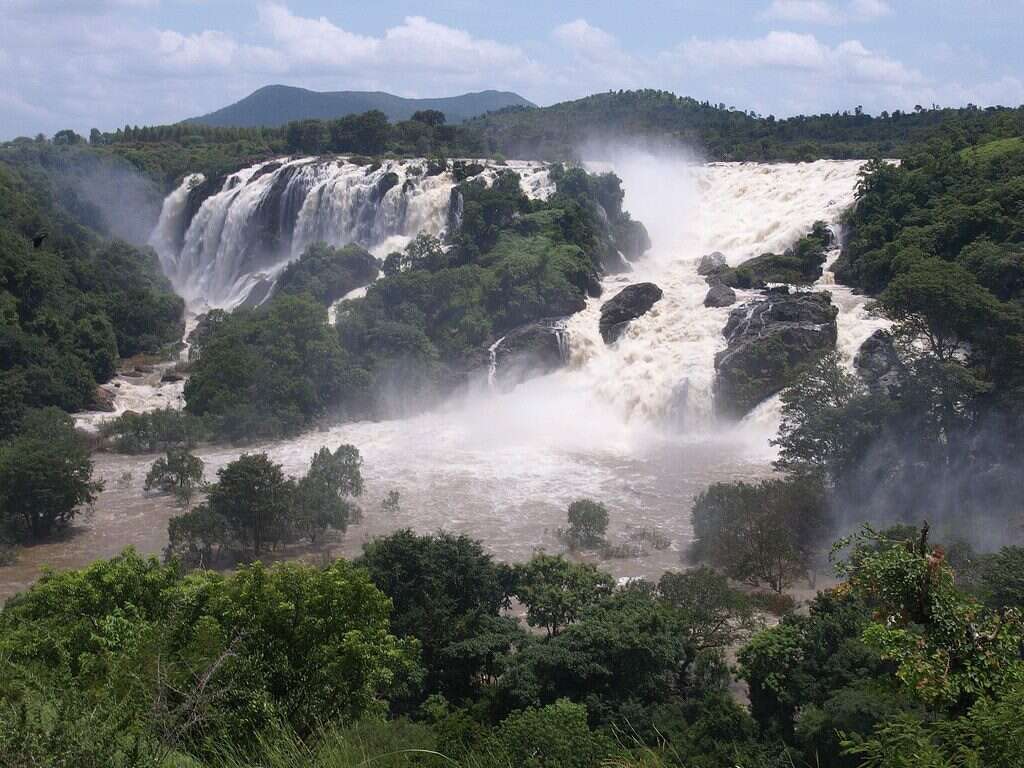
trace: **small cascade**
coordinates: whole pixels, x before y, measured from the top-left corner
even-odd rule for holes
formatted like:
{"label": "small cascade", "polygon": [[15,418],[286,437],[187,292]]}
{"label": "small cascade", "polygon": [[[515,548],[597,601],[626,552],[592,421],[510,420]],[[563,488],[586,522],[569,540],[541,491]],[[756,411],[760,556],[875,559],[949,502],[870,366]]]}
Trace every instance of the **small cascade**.
{"label": "small cascade", "polygon": [[[448,224],[451,206],[459,207],[451,192],[457,186],[451,170],[429,174],[426,160],[387,160],[367,165],[342,157],[301,157],[264,162],[226,176],[218,189],[198,174],[187,177],[165,200],[159,221],[151,239],[163,269],[179,293],[191,303],[231,309],[243,303],[254,289],[268,293],[278,273],[313,243],[324,242],[335,247],[356,242],[380,257],[402,248],[419,233],[440,235]],[[547,198],[554,190],[546,164],[520,162],[503,165],[485,164],[480,176],[488,184],[508,169],[520,174],[524,193],[533,198]]]}
{"label": "small cascade", "polygon": [[488,348],[489,356],[488,385],[492,391],[496,391],[496,381],[498,365],[497,356],[497,351],[502,342],[506,339],[503,335]]}

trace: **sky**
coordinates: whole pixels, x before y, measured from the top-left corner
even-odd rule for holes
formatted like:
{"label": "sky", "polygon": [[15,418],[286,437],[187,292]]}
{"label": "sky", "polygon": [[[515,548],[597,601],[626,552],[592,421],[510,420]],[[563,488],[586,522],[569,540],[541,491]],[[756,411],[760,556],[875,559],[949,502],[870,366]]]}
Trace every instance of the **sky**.
{"label": "sky", "polygon": [[485,89],[513,90],[541,106],[610,89],[651,87],[775,116],[862,108],[872,113],[921,105],[1024,105],[1024,0],[520,0],[510,3],[493,0],[366,0],[354,1],[244,0],[0,0],[0,139],[70,128],[86,133],[92,127],[108,130],[127,124],[166,124],[221,108],[266,84],[281,83],[321,90],[382,90],[405,96],[444,96]]}

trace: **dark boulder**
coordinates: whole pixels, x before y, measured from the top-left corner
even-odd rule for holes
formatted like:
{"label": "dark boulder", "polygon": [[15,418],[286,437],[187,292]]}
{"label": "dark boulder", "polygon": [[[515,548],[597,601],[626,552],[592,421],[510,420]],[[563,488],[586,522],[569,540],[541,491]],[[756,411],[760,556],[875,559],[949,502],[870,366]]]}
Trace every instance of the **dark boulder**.
{"label": "dark boulder", "polygon": [[880,328],[864,341],[854,358],[854,367],[861,378],[872,392],[893,395],[898,388],[906,373],[905,369],[895,349],[892,335]]}
{"label": "dark boulder", "polygon": [[703,256],[698,263],[697,272],[700,275],[709,275],[728,267],[726,257],[720,252],[717,251]]}
{"label": "dark boulder", "polygon": [[651,247],[651,241],[647,229],[641,221],[625,218],[615,225],[614,230],[615,241],[620,253],[628,260],[636,260],[643,256]]}
{"label": "dark boulder", "polygon": [[566,330],[567,317],[554,317],[536,321],[514,329],[496,342],[489,350],[491,384],[507,390],[530,378],[552,372],[566,365],[569,358],[568,338]]}
{"label": "dark boulder", "polygon": [[115,402],[115,393],[103,387],[96,387],[93,393],[91,400],[85,409],[89,411],[112,413],[116,411]]}
{"label": "dark boulder", "polygon": [[638,283],[626,287],[611,299],[602,305],[599,326],[601,335],[606,344],[611,344],[621,336],[630,321],[648,312],[654,304],[662,298],[663,291],[653,283]]}
{"label": "dark boulder", "polygon": [[712,282],[704,300],[704,306],[711,308],[718,308],[730,306],[736,302],[737,298],[735,291],[731,288],[719,282]]}
{"label": "dark boulder", "polygon": [[243,301],[238,305],[237,309],[252,309],[259,306],[269,298],[276,282],[265,277],[260,277],[250,290]]}
{"label": "dark boulder", "polygon": [[837,332],[836,316],[839,311],[832,305],[830,293],[824,292],[803,292],[791,293],[773,292],[760,299],[733,309],[723,330],[728,346],[715,357],[714,405],[717,415],[733,418],[741,418],[752,410],[757,404],[792,384],[806,368],[835,347]]}

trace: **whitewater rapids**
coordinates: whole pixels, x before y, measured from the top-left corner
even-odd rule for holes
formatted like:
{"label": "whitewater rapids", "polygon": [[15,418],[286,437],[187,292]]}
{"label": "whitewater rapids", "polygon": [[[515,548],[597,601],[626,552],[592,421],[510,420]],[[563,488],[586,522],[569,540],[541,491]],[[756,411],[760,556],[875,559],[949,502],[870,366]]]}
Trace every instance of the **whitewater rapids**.
{"label": "whitewater rapids", "polygon": [[[841,235],[840,214],[852,204],[861,162],[822,161],[805,164],[693,164],[681,159],[634,152],[614,156],[595,167],[610,166],[624,181],[626,208],[649,228],[654,248],[631,274],[605,278],[605,294],[569,321],[570,368],[532,380],[505,394],[484,388],[430,413],[404,420],[352,423],[246,449],[266,452],[292,474],[304,473],[313,452],[323,445],[355,444],[363,454],[366,482],[365,523],[351,528],[334,555],[357,555],[366,539],[404,526],[426,533],[444,528],[477,537],[500,559],[521,560],[538,548],[559,549],[554,529],[565,523],[566,504],[579,497],[593,497],[609,505],[613,539],[631,526],[655,527],[674,541],[671,550],[602,564],[619,576],[654,576],[676,566],[692,534],[689,513],[694,497],[711,483],[769,475],[775,451],[769,444],[778,424],[777,402],[767,401],[738,426],[722,427],[710,419],[714,354],[725,346],[721,334],[729,309],[704,309],[705,281],[696,274],[696,263],[706,252],[722,251],[732,265],[767,251],[779,252],[809,231],[815,220],[825,220]],[[67,542],[31,548],[8,572],[0,590],[9,592],[34,578],[42,563],[70,567],[113,554],[129,543],[146,552],[159,552],[166,542],[166,520],[177,512],[164,497],[145,497],[140,486],[152,457],[97,456],[97,472],[107,483],[91,525]],[[627,283],[651,280],[664,290],[664,297],[612,347],[601,342],[597,325],[600,304]],[[839,309],[839,349],[846,361],[882,322],[866,313],[864,299],[832,284],[827,272],[816,288],[830,290]],[[240,454],[239,448],[201,449],[208,478]],[[379,501],[393,488],[401,493],[401,510],[391,517],[380,511]]]}

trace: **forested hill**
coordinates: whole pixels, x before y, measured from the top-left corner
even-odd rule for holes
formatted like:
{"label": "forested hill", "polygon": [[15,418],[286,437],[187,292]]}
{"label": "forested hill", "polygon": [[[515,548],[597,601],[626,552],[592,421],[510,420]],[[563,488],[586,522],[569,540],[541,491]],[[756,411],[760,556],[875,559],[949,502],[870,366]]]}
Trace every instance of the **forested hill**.
{"label": "forested hill", "polygon": [[189,119],[184,122],[223,127],[279,127],[291,121],[313,119],[328,120],[375,110],[382,111],[391,122],[408,120],[418,111],[434,110],[443,112],[449,122],[456,123],[492,111],[510,107],[533,107],[532,103],[515,93],[490,90],[442,98],[405,98],[382,92],[351,91],[321,92],[283,85],[271,85],[259,89],[240,101],[206,115]]}
{"label": "forested hill", "polygon": [[54,405],[69,411],[80,410],[92,401],[98,384],[111,379],[120,358],[153,352],[181,337],[182,300],[173,293],[151,249],[140,249],[112,235],[135,239],[138,212],[148,183],[124,161],[83,148],[47,143],[0,146],[0,440],[14,429],[27,409]]}
{"label": "forested hill", "polygon": [[586,141],[624,139],[631,141],[650,139],[686,145],[711,160],[781,161],[905,156],[908,149],[941,134],[963,145],[1024,133],[1024,107],[1006,108],[916,109],[912,112],[892,111],[870,116],[857,107],[852,111],[778,119],[656,90],[605,92],[543,108],[509,108],[471,120],[465,126],[479,135],[487,149],[513,157],[563,159],[573,156]]}

